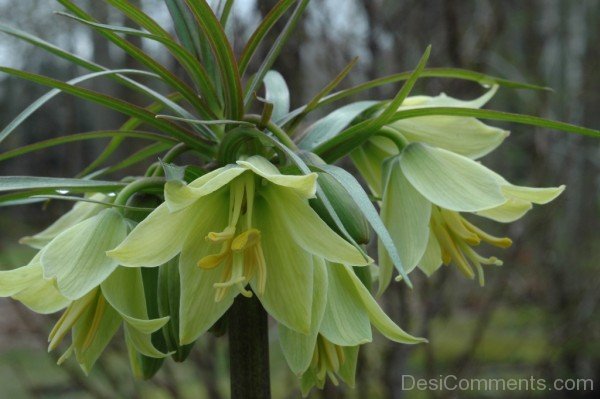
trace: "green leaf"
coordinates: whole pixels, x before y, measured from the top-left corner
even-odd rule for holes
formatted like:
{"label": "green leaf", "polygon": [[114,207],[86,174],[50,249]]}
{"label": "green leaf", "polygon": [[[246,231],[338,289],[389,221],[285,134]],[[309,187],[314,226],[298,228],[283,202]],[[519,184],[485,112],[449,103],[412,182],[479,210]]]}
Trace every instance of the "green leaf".
{"label": "green leaf", "polygon": [[255,54],[258,47],[268,33],[279,19],[280,19],[296,0],[280,0],[267,14],[253,33],[247,42],[242,52],[239,62],[239,69],[242,76],[245,74],[249,63]]}
{"label": "green leaf", "polygon": [[[484,86],[491,86],[495,84],[505,87],[516,89],[541,90],[553,91],[550,88],[536,85],[512,81],[497,77],[463,69],[453,68],[427,68],[422,71],[420,78],[441,78],[458,79],[476,82]],[[324,106],[348,97],[350,97],[368,90],[392,83],[409,79],[413,71],[409,71],[387,76],[363,83],[351,88],[339,91],[321,99],[318,104],[318,107]],[[286,123],[305,111],[306,106],[302,106],[288,114],[282,123]]]}
{"label": "green leaf", "polygon": [[43,177],[21,176],[0,176],[0,192],[6,191],[39,189],[62,190],[73,192],[87,192],[91,191],[106,192],[114,191],[123,187],[125,183],[106,181],[100,181],[81,179]]}
{"label": "green leaf", "polygon": [[73,95],[105,106],[130,116],[136,117],[164,132],[180,140],[193,148],[199,148],[210,154],[213,150],[206,140],[201,139],[191,132],[179,126],[167,121],[155,119],[154,114],[143,108],[119,99],[115,98],[87,89],[81,88],[53,79],[40,75],[30,73],[10,68],[0,67],[0,71],[40,84],[56,88]]}
{"label": "green leaf", "polygon": [[273,104],[272,120],[276,121],[288,114],[290,105],[290,93],[284,78],[280,73],[274,70],[269,70],[264,78],[265,92],[265,99],[269,102]]}
{"label": "green leaf", "polygon": [[222,26],[210,7],[206,0],[195,1],[185,0],[188,6],[194,15],[198,24],[203,31],[207,40],[209,40],[219,67],[219,71],[221,76],[221,82],[224,87],[224,93],[226,109],[225,116],[231,119],[241,119],[243,114],[242,93],[240,75],[233,51],[224,31]]}
{"label": "green leaf", "polygon": [[409,94],[425,66],[431,50],[431,46],[428,46],[415,69],[411,75],[404,84],[393,100],[389,102],[384,110],[376,117],[354,125],[345,130],[334,138],[316,147],[314,152],[329,162],[336,160],[345,155],[369,138],[373,134],[377,132],[381,127],[388,123],[402,103]]}
{"label": "green leaf", "polygon": [[106,256],[105,252],[119,244],[125,237],[127,233],[127,226],[120,213],[112,209],[106,209],[95,216],[79,223],[62,232],[55,238],[42,250],[41,257],[45,278],[56,278],[59,291],[66,297],[73,300],[80,298],[102,283],[117,268],[117,262]]}
{"label": "green leaf", "polygon": [[[215,116],[212,112],[218,109],[219,103],[215,89],[205,69],[192,54],[172,39],[170,35],[146,15],[131,5],[127,5],[128,10],[127,15],[130,16],[143,15],[143,17],[135,18],[136,22],[143,21],[139,24],[147,29],[152,33],[131,28],[97,23],[85,20],[66,13],[58,13],[58,14],[72,19],[84,24],[98,29],[140,37],[146,38],[163,44],[181,65],[199,88],[204,99],[201,100],[205,106],[204,114],[210,116]],[[124,3],[117,0],[118,3]],[[145,22],[149,19],[151,22]],[[116,3],[112,0],[111,3]]]}
{"label": "green leaf", "polygon": [[[206,112],[205,106],[201,100],[188,85],[162,65],[140,49],[116,34],[102,29],[94,28],[101,34],[116,45],[122,48],[125,52],[138,61],[163,78],[163,80],[175,90],[181,93],[194,107],[197,111],[202,113]],[[90,15],[76,5],[70,0],[56,0],[78,17],[87,21],[96,22]]]}
{"label": "green leaf", "polygon": [[2,161],[26,154],[32,152],[42,150],[56,146],[79,141],[114,137],[123,138],[136,138],[156,141],[161,143],[174,145],[177,141],[169,137],[150,132],[136,131],[97,131],[95,132],[89,132],[74,134],[66,136],[49,139],[24,146],[0,154],[0,161]]}
{"label": "green leaf", "polygon": [[346,189],[348,194],[352,199],[361,211],[378,236],[392,262],[400,273],[407,284],[413,286],[408,276],[393,239],[368,196],[362,188],[359,182],[348,172],[343,169],[336,166],[320,163],[315,165],[316,167],[332,176]]}
{"label": "green leaf", "polygon": [[453,107],[434,107],[430,108],[423,108],[400,111],[396,112],[392,119],[392,121],[415,117],[435,115],[442,115],[472,117],[484,119],[512,122],[563,131],[571,133],[594,137],[600,137],[600,131],[566,123],[528,115],[517,114],[491,110]]}
{"label": "green leaf", "polygon": [[264,59],[256,74],[251,79],[244,92],[244,106],[248,107],[255,93],[263,82],[264,77],[272,67],[282,48],[297,24],[308,4],[310,0],[300,0],[293,13],[280,34]]}
{"label": "green leaf", "polygon": [[299,143],[300,148],[309,151],[319,145],[336,136],[342,131],[357,117],[365,111],[379,103],[378,101],[359,101],[341,107],[322,118],[309,127]]}
{"label": "green leaf", "polygon": [[198,57],[201,57],[202,53],[200,42],[202,36],[201,32],[193,21],[193,18],[187,10],[184,0],[164,0],[172,19],[176,34],[183,46]]}

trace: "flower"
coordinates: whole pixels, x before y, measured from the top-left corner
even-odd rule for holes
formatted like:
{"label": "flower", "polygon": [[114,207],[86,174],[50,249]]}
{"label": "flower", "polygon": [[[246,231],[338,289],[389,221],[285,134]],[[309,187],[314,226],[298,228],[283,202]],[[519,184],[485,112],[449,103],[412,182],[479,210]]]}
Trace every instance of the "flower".
{"label": "flower", "polygon": [[313,302],[313,280],[315,257],[351,265],[366,265],[372,261],[330,229],[308,205],[308,198],[314,197],[316,174],[297,176],[281,174],[273,164],[259,156],[253,156],[211,172],[188,184],[180,181],[169,181],[165,186],[165,201],[132,231],[122,243],[107,254],[126,266],[158,266],[181,252],[179,264],[181,279],[180,338],[182,344],[190,343],[207,330],[228,310],[237,294],[249,296],[248,283],[266,310],[279,322],[292,330],[307,334],[311,327],[311,309]]}
{"label": "flower", "polygon": [[314,257],[314,289],[311,329],[307,335],[290,329],[284,325],[279,324],[279,337],[283,353],[291,370],[302,378],[301,384],[304,395],[314,386],[323,387],[327,375],[336,386],[339,378],[353,387],[358,350],[359,346],[372,341],[371,324],[388,339],[405,344],[414,344],[427,341],[408,334],[399,327],[384,313],[368,290],[349,266],[328,262]]}
{"label": "flower", "polygon": [[[483,284],[482,264],[502,265],[498,258],[483,258],[473,251],[471,247],[483,241],[499,247],[510,247],[511,241],[507,238],[496,238],[484,232],[462,217],[458,212],[469,212],[501,222],[508,222],[520,218],[532,207],[532,203],[543,204],[550,202],[564,190],[564,186],[544,188],[535,188],[512,185],[502,177],[473,160],[446,150],[418,143],[410,143],[400,155],[389,160],[386,165],[386,181],[381,207],[382,220],[390,232],[398,249],[406,271],[411,272],[417,265],[429,275],[443,263],[454,262],[470,278],[475,276],[469,264],[475,265],[479,275],[479,282]],[[384,286],[392,276],[392,265],[385,251],[380,250],[381,280]]]}
{"label": "flower", "polygon": [[126,233],[126,223],[117,211],[95,204],[77,204],[73,209],[41,233],[23,241],[42,247],[28,265],[12,270],[0,272],[0,297],[12,297],[38,313],[47,314],[65,310],[49,335],[49,350],[55,350],[68,333],[72,333],[72,342],[59,361],[59,365],[74,353],[84,372],[88,373],[122,323],[128,346],[147,356],[154,357],[166,357],[152,345],[150,334],[163,326],[169,318],[149,320],[147,312],[143,284],[140,269],[117,267],[116,263],[105,255],[105,251],[123,239]]}

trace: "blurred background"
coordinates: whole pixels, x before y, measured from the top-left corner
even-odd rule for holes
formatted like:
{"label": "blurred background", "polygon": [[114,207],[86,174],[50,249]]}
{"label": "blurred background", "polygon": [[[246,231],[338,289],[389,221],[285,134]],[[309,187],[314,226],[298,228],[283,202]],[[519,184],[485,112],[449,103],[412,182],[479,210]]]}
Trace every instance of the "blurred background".
{"label": "blurred background", "polygon": [[[597,378],[600,374],[600,148],[597,140],[524,126],[496,124],[513,132],[503,146],[482,161],[514,183],[535,186],[567,185],[567,191],[550,205],[533,209],[524,220],[508,225],[481,224],[496,234],[510,236],[515,244],[507,251],[489,250],[505,260],[502,268],[487,269],[485,288],[465,279],[453,268],[444,268],[428,280],[416,272],[414,291],[395,283],[381,301],[393,319],[410,332],[428,337],[431,344],[411,347],[393,344],[377,336],[374,343],[362,348],[355,390],[328,385],[323,392],[312,391],[310,398],[549,397],[548,392],[457,392],[402,391],[402,375],[430,378],[451,374],[468,378]],[[554,93],[501,89],[489,106],[495,109],[531,114],[596,128],[600,127],[600,3],[596,0],[314,0],[303,22],[274,67],[287,79],[292,95],[292,107],[306,102],[357,55],[360,61],[341,86],[345,87],[384,75],[412,69],[428,43],[434,45],[429,66],[466,68],[510,79],[551,86]],[[207,335],[200,339],[188,363],[168,363],[153,380],[142,382],[132,379],[122,341],[115,342],[87,378],[72,361],[58,368],[55,355],[46,353],[46,336],[56,316],[40,317],[11,300],[0,299],[0,398],[228,398],[227,340]],[[62,8],[57,2],[33,0],[0,0],[0,21],[27,31],[107,67],[137,67],[136,63],[87,28],[52,13]],[[118,127],[124,117],[70,97],[59,96],[26,121],[2,146],[2,150],[65,134]],[[45,208],[40,204],[0,209],[0,269],[9,269],[26,264],[33,252],[17,244],[18,238],[41,230],[70,206],[54,202]],[[1,175],[75,176],[102,150],[105,141],[98,140],[58,147],[0,163]],[[68,80],[85,72],[4,34],[0,38],[0,64]],[[46,92],[45,88],[0,75],[0,124],[2,128],[30,103]],[[261,17],[277,2],[273,0],[238,0],[230,33],[238,51]],[[283,362],[274,328],[270,337],[274,398],[300,398],[299,385]],[[484,92],[477,84],[431,79],[419,83],[414,93],[435,95],[441,92],[468,100]],[[103,23],[130,25],[103,1],[77,0]],[[167,12],[160,0],[131,0],[168,28]],[[86,86],[139,102],[137,98],[107,79],[90,82]],[[165,64],[174,65],[159,45],[132,38]],[[371,98],[389,98],[398,87],[394,85],[369,92]],[[550,397],[594,397],[588,392],[552,392]],[[144,171],[142,164],[126,171],[131,174]]]}

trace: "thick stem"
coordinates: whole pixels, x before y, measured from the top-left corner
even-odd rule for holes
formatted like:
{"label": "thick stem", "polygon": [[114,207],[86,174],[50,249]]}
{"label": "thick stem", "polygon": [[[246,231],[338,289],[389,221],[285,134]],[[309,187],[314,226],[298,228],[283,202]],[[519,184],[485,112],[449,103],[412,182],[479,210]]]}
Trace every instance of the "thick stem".
{"label": "thick stem", "polygon": [[229,311],[229,324],[228,328],[229,338],[231,393],[231,399],[270,399],[269,350],[267,315],[261,304],[255,295],[250,298],[238,295]]}

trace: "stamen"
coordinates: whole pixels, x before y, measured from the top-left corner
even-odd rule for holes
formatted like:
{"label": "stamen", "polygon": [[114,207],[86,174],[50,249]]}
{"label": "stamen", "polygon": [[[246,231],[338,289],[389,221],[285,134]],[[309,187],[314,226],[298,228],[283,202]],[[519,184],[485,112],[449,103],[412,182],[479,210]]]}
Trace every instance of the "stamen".
{"label": "stamen", "polygon": [[197,266],[203,269],[208,270],[218,267],[218,266],[229,257],[229,252],[224,252],[226,253],[220,252],[222,253],[216,254],[208,255],[198,261]]}
{"label": "stamen", "polygon": [[441,210],[440,214],[450,229],[458,236],[464,240],[471,245],[476,245],[480,243],[481,239],[474,233],[468,230],[463,223],[464,219],[459,213],[453,211]]}
{"label": "stamen", "polygon": [[231,246],[231,251],[240,251],[254,246],[259,244],[261,235],[259,230],[255,229],[248,229],[233,239]]}
{"label": "stamen", "polygon": [[89,348],[97,334],[100,323],[104,315],[106,308],[106,301],[103,295],[99,295],[98,298],[94,315],[92,322],[85,339],[83,345],[82,349],[85,350]]}
{"label": "stamen", "polygon": [[509,248],[512,244],[512,240],[507,237],[497,237],[490,234],[482,230],[476,226],[465,220],[464,221],[465,227],[470,230],[474,233],[478,235],[482,240],[492,245],[502,248]]}
{"label": "stamen", "polygon": [[206,240],[214,242],[220,242],[225,241],[230,239],[234,236],[236,228],[232,226],[228,226],[221,232],[209,232],[207,236],[206,235]]}
{"label": "stamen", "polygon": [[446,250],[461,271],[470,279],[474,277],[474,273],[468,262],[467,262],[462,253],[456,246],[454,241],[446,229],[436,225],[434,225],[434,233],[438,239],[440,246]]}

